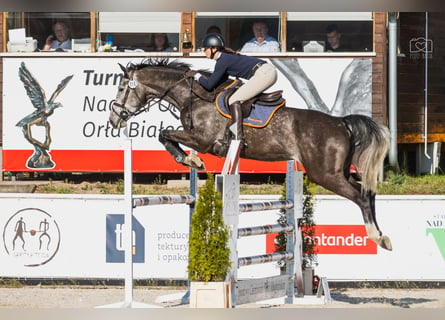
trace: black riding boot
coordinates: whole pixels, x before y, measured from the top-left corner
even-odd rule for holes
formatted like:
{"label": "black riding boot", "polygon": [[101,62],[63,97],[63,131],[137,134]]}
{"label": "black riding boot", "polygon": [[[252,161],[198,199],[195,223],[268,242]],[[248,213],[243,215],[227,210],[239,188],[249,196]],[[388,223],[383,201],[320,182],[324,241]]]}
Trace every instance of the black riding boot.
{"label": "black riding boot", "polygon": [[[213,147],[213,152],[220,156],[225,157],[230,146],[231,141],[233,137],[236,138],[241,141],[241,148],[245,148],[244,140],[243,123],[242,125],[243,117],[241,103],[238,101],[233,103],[229,107],[229,111],[232,117],[230,122],[227,126],[224,134],[223,139],[216,141]],[[229,128],[236,122],[236,128],[238,137],[234,137],[235,136]]]}
{"label": "black riding boot", "polygon": [[238,100],[229,106],[230,114],[231,112],[232,120],[231,125],[235,123],[236,123],[236,126],[237,136],[234,138],[241,141],[241,145],[245,144],[244,143],[243,121],[243,116],[242,111],[241,104]]}

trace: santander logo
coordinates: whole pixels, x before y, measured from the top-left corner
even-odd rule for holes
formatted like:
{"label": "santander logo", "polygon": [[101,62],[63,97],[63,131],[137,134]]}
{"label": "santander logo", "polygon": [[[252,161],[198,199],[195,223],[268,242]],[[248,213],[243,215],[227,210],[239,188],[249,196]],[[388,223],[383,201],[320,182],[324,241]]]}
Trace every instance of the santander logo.
{"label": "santander logo", "polygon": [[317,254],[377,254],[377,245],[367,237],[365,226],[361,225],[317,225],[315,228],[315,234],[313,238],[317,245]]}
{"label": "santander logo", "polygon": [[[315,233],[312,239],[304,239],[316,242],[316,254],[377,254],[377,245],[368,238],[365,227],[364,225],[315,225]],[[277,234],[269,234],[266,238],[266,248],[269,253],[274,251],[274,240]]]}

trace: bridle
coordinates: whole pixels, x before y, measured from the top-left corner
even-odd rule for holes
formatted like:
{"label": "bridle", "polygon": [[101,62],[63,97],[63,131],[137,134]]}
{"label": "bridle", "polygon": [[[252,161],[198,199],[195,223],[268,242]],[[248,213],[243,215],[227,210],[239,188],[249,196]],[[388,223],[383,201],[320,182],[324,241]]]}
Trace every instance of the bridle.
{"label": "bridle", "polygon": [[[178,85],[181,81],[186,81],[188,77],[184,73],[184,76],[180,79],[174,83],[164,91],[158,90],[160,94],[150,94],[150,97],[144,102],[139,95],[135,92],[136,96],[139,101],[139,104],[136,108],[134,112],[130,111],[126,105],[128,97],[131,91],[136,89],[138,85],[137,81],[133,79],[134,70],[129,71],[129,79],[122,103],[114,102],[111,109],[119,118],[119,123],[118,121],[117,128],[119,129],[122,121],[126,121],[132,117],[137,115],[145,111],[151,107],[150,103],[155,99],[161,101],[167,94],[170,90]],[[179,119],[179,118],[169,107],[169,110],[173,116]],[[116,107],[120,109],[116,111]],[[141,84],[145,87],[147,85]]]}
{"label": "bridle", "polygon": [[[127,101],[129,94],[132,90],[136,89],[137,85],[137,81],[133,79],[134,69],[129,74],[129,79],[122,103],[114,102],[112,106],[112,110],[119,118],[118,127],[119,129],[122,121],[126,121],[133,116],[137,115],[145,110],[144,106],[148,104],[148,100],[147,103],[143,102],[139,95],[135,94],[140,103],[134,112],[130,111],[126,106]],[[121,110],[116,110],[116,107]]]}

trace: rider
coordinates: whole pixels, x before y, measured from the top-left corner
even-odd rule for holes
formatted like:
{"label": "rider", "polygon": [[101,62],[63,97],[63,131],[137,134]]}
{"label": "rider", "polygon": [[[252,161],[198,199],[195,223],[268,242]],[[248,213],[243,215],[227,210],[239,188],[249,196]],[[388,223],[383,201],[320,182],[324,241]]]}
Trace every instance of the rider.
{"label": "rider", "polygon": [[[216,87],[230,76],[247,80],[229,99],[229,111],[232,118],[230,126],[236,122],[236,138],[241,141],[241,146],[244,146],[244,137],[242,119],[250,113],[250,106],[242,106],[245,101],[257,95],[270,87],[276,82],[277,74],[275,67],[271,64],[261,59],[252,56],[242,55],[230,49],[226,48],[224,39],[220,34],[214,33],[210,33],[205,36],[202,45],[203,50],[207,58],[216,60],[216,62],[213,73],[207,78],[199,73],[194,73],[194,79],[200,83],[205,89],[210,91]],[[224,136],[222,143],[226,150],[230,142],[230,133]]]}

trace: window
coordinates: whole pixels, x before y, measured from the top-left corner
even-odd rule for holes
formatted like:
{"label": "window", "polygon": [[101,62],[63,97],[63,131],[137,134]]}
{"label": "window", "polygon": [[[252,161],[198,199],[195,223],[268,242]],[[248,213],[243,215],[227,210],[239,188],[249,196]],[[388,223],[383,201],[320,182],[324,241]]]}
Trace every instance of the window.
{"label": "window", "polygon": [[180,41],[179,41],[181,18],[181,12],[100,12],[98,18],[98,39],[100,39],[100,45],[105,45],[107,38],[110,34],[113,39],[113,44],[120,51],[140,49],[146,51],[156,51],[152,48],[156,34],[162,34],[168,38],[169,46],[169,51],[178,51]]}
{"label": "window", "polygon": [[31,37],[37,40],[37,48],[41,50],[45,44],[47,37],[53,33],[52,29],[53,23],[60,21],[65,23],[69,30],[70,39],[83,39],[91,37],[90,22],[90,12],[68,12],[64,13],[30,12],[9,12],[7,15],[7,29],[25,28],[26,36]]}
{"label": "window", "polygon": [[286,30],[287,46],[286,51],[303,51],[303,45],[309,41],[316,41],[328,46],[326,30],[327,26],[335,24],[341,34],[341,41],[346,47],[348,51],[372,51],[373,45],[373,25],[371,12],[287,12],[287,26]]}
{"label": "window", "polygon": [[218,26],[226,42],[226,46],[234,50],[240,50],[246,41],[250,40],[253,37],[252,26],[255,21],[263,21],[266,23],[269,30],[268,34],[276,39],[280,42],[280,29],[279,12],[256,12],[252,13],[240,12],[197,12],[195,22],[196,48],[198,51],[207,32],[207,29],[211,26]]}

